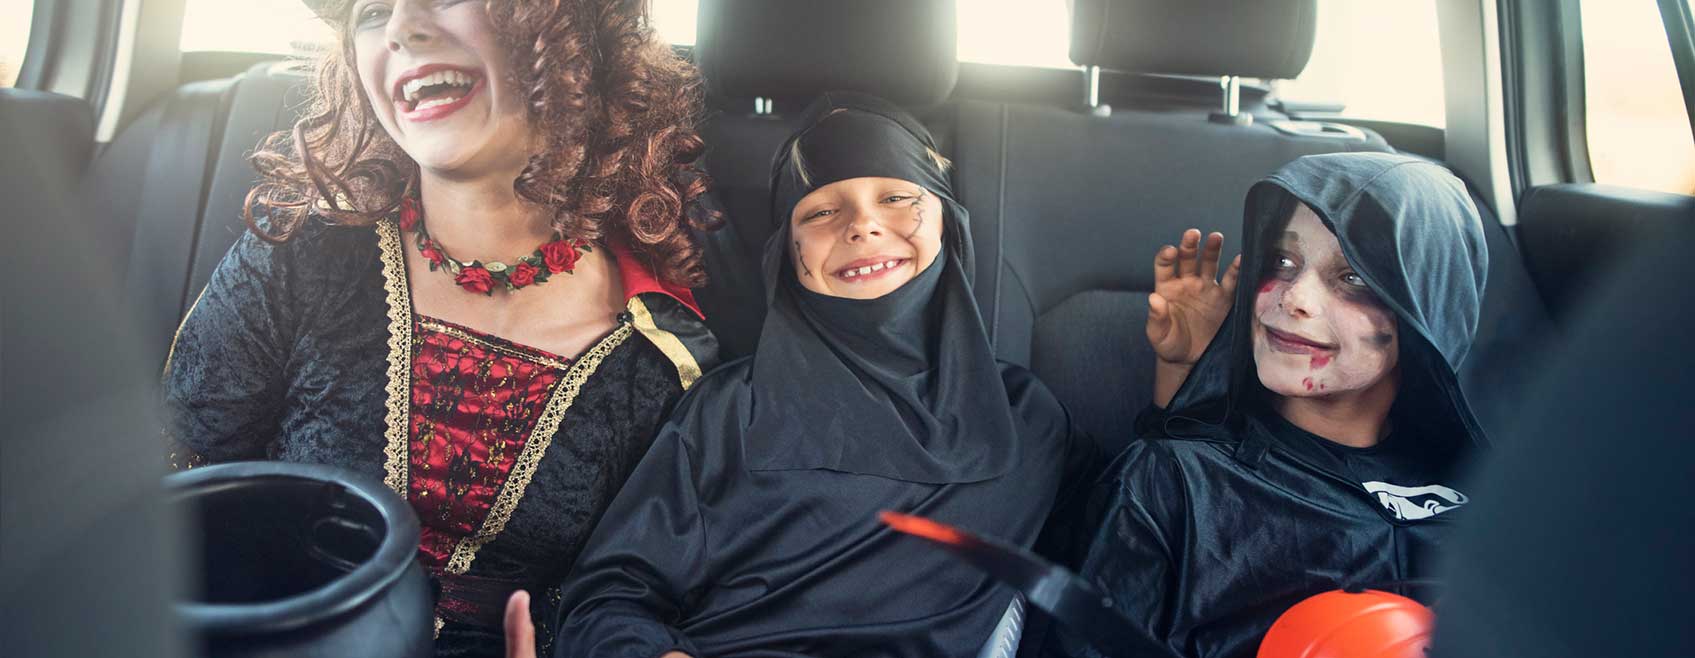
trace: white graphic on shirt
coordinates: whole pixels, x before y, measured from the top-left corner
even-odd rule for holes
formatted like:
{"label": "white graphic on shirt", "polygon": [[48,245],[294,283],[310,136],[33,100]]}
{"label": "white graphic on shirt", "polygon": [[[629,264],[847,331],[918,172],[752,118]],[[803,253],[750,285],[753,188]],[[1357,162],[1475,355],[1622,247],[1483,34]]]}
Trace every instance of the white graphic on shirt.
{"label": "white graphic on shirt", "polygon": [[1364,489],[1376,495],[1380,503],[1400,520],[1423,520],[1459,507],[1469,502],[1469,498],[1456,490],[1440,485],[1431,485],[1416,487],[1406,487],[1382,482],[1372,481],[1363,483]]}

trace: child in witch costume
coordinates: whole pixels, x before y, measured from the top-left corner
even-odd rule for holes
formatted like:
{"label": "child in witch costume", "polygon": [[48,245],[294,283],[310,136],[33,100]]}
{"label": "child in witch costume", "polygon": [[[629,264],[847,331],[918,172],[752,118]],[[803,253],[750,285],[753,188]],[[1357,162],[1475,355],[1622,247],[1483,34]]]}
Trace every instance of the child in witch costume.
{"label": "child in witch costume", "polygon": [[685,656],[953,656],[974,654],[1007,609],[1014,593],[979,571],[877,522],[882,509],[919,514],[1027,547],[1035,541],[1066,482],[1084,482],[1097,454],[1091,442],[1075,434],[1063,407],[1028,371],[995,360],[968,285],[971,251],[965,209],[958,203],[929,133],[906,112],[870,96],[832,92],[813,104],[773,165],[773,216],[783,223],[767,246],[764,265],[770,307],[756,353],[706,376],[684,400],[597,529],[566,584],[556,656],[578,658]]}
{"label": "child in witch costume", "polygon": [[[419,562],[441,585],[435,620],[438,656],[501,655],[503,609],[517,590],[534,591],[535,616],[551,620],[556,594],[542,592],[562,579],[581,546],[677,399],[714,359],[715,349],[687,287],[703,282],[700,254],[689,233],[712,222],[699,203],[705,182],[691,164],[702,148],[691,126],[699,106],[694,72],[647,28],[645,3],[619,0],[474,2],[419,0],[307,0],[338,35],[339,47],[325,50],[312,90],[315,100],[293,131],[273,136],[253,158],[263,179],[247,200],[248,231],[227,254],[180,328],[163,376],[170,440],[177,466],[259,459],[331,464],[372,475],[408,500],[422,521]],[[543,624],[538,645],[545,652],[551,624]]]}
{"label": "child in witch costume", "polygon": [[[1455,371],[1469,349],[1478,321],[1488,259],[1480,219],[1463,184],[1439,165],[1387,153],[1305,156],[1273,174],[1249,191],[1244,221],[1243,280],[1218,330],[1164,412],[1147,413],[1138,424],[1148,432],[1118,457],[1090,504],[1101,522],[1081,566],[1082,575],[1108,591],[1116,607],[1181,656],[1253,656],[1265,631],[1287,608],[1316,593],[1353,586],[1373,586],[1415,596],[1424,593],[1406,582],[1430,578],[1437,551],[1467,499],[1455,481],[1486,441],[1458,386]],[[1061,632],[1062,652],[1076,656],[1100,655],[1072,634]],[[1203,317],[1192,339],[1205,344],[1211,329]]]}

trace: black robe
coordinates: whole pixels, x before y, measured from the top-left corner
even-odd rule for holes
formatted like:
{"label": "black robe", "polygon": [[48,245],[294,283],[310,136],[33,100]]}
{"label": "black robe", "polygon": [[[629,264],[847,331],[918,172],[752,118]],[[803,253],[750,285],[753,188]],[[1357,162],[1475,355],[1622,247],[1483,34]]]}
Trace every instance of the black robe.
{"label": "black robe", "polygon": [[[1427,600],[1432,591],[1404,583],[1435,577],[1436,552],[1464,510],[1436,500],[1429,516],[1401,518],[1366,488],[1317,437],[1279,429],[1253,368],[1250,321],[1255,285],[1240,286],[1231,315],[1163,416],[1144,417],[1137,425],[1155,430],[1120,454],[1090,504],[1101,522],[1082,565],[1082,575],[1106,589],[1119,609],[1182,656],[1253,656],[1266,630],[1286,609],[1315,593],[1352,586],[1374,586]],[[1304,157],[1278,171],[1250,191],[1244,222],[1244,282],[1258,281],[1265,264],[1264,246],[1273,243],[1298,201],[1310,206],[1335,234],[1349,263],[1400,320],[1402,381],[1391,417],[1395,440],[1423,451],[1431,481],[1453,482],[1485,439],[1462,396],[1454,374],[1475,333],[1487,264],[1481,222],[1463,184],[1439,166],[1399,155],[1346,154]],[[1061,633],[1064,654],[1100,656],[1074,635]]]}
{"label": "black robe", "polygon": [[[967,284],[969,251],[964,209],[952,200],[951,186],[924,154],[930,136],[904,113],[868,98],[830,94],[811,110],[809,127],[796,135],[812,174],[804,183],[790,176],[787,146],[779,155],[773,216],[784,222],[766,248],[766,279],[771,306],[756,354],[709,374],[686,396],[582,553],[566,586],[556,657],[654,657],[674,648],[696,656],[970,656],[984,643],[1011,601],[1014,592],[947,554],[878,523],[879,510],[918,514],[1027,547],[1034,544],[1069,474],[1076,483],[1097,458],[1092,442],[1075,434],[1063,406],[1027,370],[994,361]],[[945,202],[944,253],[912,281],[874,301],[827,298],[802,290],[789,266],[787,217],[801,195],[831,181],[878,175],[918,182]]]}
{"label": "black robe", "polygon": [[[400,231],[390,219],[370,228],[334,227],[315,221],[288,243],[273,246],[245,233],[225,256],[179,330],[166,365],[163,384],[172,467],[257,459],[330,464],[367,474],[407,497],[409,478],[410,359],[415,318],[407,286]],[[629,305],[617,328],[572,363],[571,373],[554,385],[548,401],[560,413],[537,425],[518,460],[529,465],[499,484],[515,504],[494,506],[476,534],[485,543],[462,539],[455,551],[469,564],[452,577],[486,614],[475,620],[438,619],[438,656],[500,656],[505,646],[499,619],[505,593],[520,587],[534,590],[533,617],[551,621],[558,592],[547,591],[562,578],[588,534],[682,392],[715,358],[714,341],[697,316],[632,262],[619,259]],[[540,623],[544,650],[551,625]]]}

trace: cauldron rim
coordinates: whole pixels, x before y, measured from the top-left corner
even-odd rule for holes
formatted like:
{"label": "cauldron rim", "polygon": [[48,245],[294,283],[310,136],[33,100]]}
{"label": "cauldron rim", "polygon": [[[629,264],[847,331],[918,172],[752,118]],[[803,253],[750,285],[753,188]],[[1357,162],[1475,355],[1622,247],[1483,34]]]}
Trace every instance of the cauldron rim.
{"label": "cauldron rim", "polygon": [[416,553],[420,534],[419,521],[407,503],[385,485],[361,473],[327,465],[261,461],[237,462],[199,467],[167,476],[164,483],[170,494],[186,493],[209,485],[258,478],[293,478],[342,486],[377,510],[388,530],[371,556],[341,578],[289,597],[260,603],[227,604],[176,602],[177,615],[197,631],[215,634],[289,631],[349,613],[382,594],[405,574]]}

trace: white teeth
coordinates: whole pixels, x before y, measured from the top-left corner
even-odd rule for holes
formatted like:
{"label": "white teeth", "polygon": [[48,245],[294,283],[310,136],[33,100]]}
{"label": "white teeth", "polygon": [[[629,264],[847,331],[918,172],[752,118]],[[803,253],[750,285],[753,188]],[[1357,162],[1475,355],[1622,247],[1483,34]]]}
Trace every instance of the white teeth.
{"label": "white teeth", "polygon": [[900,259],[892,260],[856,268],[851,268],[843,270],[840,274],[843,278],[856,278],[887,269],[892,269],[904,261]]}
{"label": "white teeth", "polygon": [[464,87],[470,87],[473,83],[473,78],[464,72],[452,70],[439,71],[407,81],[402,88],[402,98],[409,102],[415,102],[419,91],[428,86],[440,84],[449,84]]}
{"label": "white teeth", "polygon": [[453,102],[458,99],[452,98],[435,98],[417,104],[413,111],[417,111],[448,104]]}

